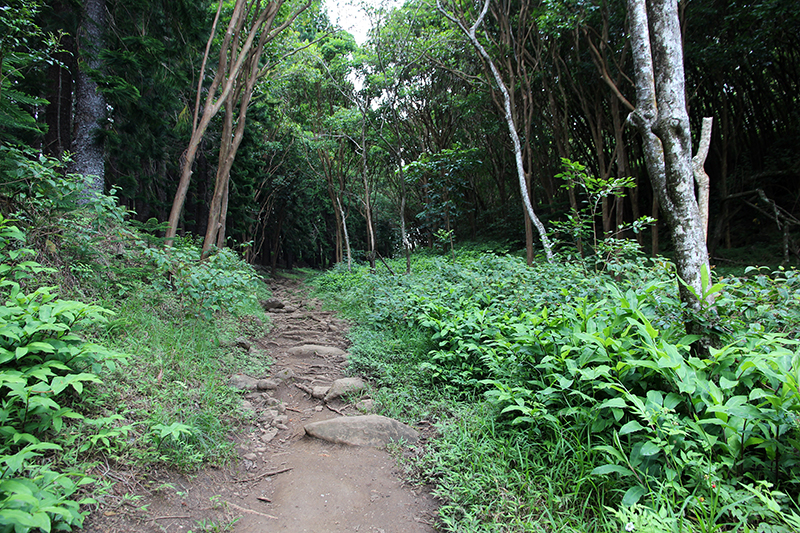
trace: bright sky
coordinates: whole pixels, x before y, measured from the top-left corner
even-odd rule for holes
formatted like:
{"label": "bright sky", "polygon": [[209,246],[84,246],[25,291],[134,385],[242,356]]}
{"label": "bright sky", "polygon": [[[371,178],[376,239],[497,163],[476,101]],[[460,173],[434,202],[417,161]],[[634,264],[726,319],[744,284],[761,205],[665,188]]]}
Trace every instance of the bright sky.
{"label": "bright sky", "polygon": [[332,23],[337,24],[353,35],[356,41],[359,45],[363,44],[366,40],[368,32],[370,28],[370,21],[366,14],[357,5],[363,3],[376,6],[383,4],[388,6],[392,6],[400,4],[401,0],[325,0],[325,4],[327,8]]}

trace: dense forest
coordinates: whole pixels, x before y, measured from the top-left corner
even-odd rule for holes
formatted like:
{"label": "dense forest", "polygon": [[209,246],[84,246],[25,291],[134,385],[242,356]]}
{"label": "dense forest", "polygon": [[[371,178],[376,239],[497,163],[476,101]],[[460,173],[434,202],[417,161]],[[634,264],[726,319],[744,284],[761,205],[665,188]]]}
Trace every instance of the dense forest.
{"label": "dense forest", "polygon": [[[4,10],[2,120],[4,144],[21,143],[52,158],[71,154],[71,171],[96,175],[140,221],[165,222],[173,215],[177,232],[204,236],[216,215],[214,243],[248,247],[246,256],[256,264],[328,266],[345,259],[348,239],[352,258],[388,257],[404,248],[434,247],[442,240],[502,240],[513,250],[528,244],[530,261],[541,248],[522,207],[512,144],[503,115],[503,97],[488,65],[462,32],[429,2],[410,2],[393,9],[375,7],[364,13],[372,25],[368,40],[361,45],[331,24],[322,6],[275,2],[276,15],[259,28],[253,9],[240,22],[236,42],[221,42],[235,2],[217,4],[99,0],[95,2],[13,2]],[[669,254],[673,247],[646,166],[640,135],[626,120],[636,102],[634,63],[624,2],[492,2],[477,34],[509,92],[531,204],[559,249],[574,248],[588,254],[568,224],[595,193],[566,169],[564,159],[580,164],[599,183],[628,178],[627,187],[613,187],[591,211],[602,236],[634,238],[649,252]],[[796,260],[798,208],[798,10],[793,2],[776,0],[757,4],[696,0],[678,5],[685,55],[686,103],[696,152],[703,118],[714,119],[705,169],[710,181],[707,246],[713,262],[725,265],[759,253],[780,262]],[[188,154],[193,159],[181,209],[171,214]],[[455,5],[441,7],[471,24],[481,5]],[[252,63],[237,74],[223,65],[241,57]],[[264,40],[243,49],[249,33]],[[233,88],[227,104],[221,98],[227,83]],[[632,228],[643,216],[655,222]]]}
{"label": "dense forest", "polygon": [[87,460],[157,462],[188,470],[225,457],[223,413],[235,410],[222,381],[241,361],[215,352],[221,344],[194,347],[213,386],[189,416],[177,407],[149,410],[121,392],[120,361],[153,352],[161,359],[139,363],[140,371],[188,384],[197,362],[166,359],[175,349],[140,345],[135,332],[160,329],[147,321],[159,316],[176,328],[207,328],[214,339],[237,334],[227,321],[261,323],[259,273],[302,267],[329,270],[315,279],[315,288],[354,321],[352,369],[408,397],[384,403],[399,418],[441,421],[441,439],[409,468],[421,481],[440,487],[443,531],[796,531],[800,526],[797,488],[800,396],[798,366],[800,222],[800,7],[794,0],[733,1],[711,0],[491,0],[467,2],[420,0],[360,7],[371,30],[358,44],[316,0],[10,0],[0,10],[0,283],[6,303],[0,318],[0,532],[79,526],[94,500],[82,493]]}

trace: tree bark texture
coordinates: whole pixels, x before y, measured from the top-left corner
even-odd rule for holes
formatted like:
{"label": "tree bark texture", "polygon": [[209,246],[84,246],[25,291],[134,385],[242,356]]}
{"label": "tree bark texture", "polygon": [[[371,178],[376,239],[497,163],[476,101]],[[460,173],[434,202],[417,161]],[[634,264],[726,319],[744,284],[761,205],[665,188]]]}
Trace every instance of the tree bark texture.
{"label": "tree bark texture", "polygon": [[75,85],[75,114],[73,119],[74,131],[72,146],[74,153],[73,159],[68,168],[70,172],[93,177],[88,191],[103,193],[105,185],[104,172],[104,148],[98,141],[98,130],[106,112],[105,100],[92,76],[94,72],[99,71],[102,65],[99,55],[103,47],[103,33],[105,25],[105,0],[85,0],[83,5],[82,20],[78,37],[78,45],[80,56]]}
{"label": "tree bark texture", "polygon": [[701,135],[697,153],[692,160],[693,173],[695,181],[697,185],[697,197],[700,216],[706,242],[708,242],[709,206],[709,199],[710,179],[704,168],[704,165],[708,155],[712,131],[713,117],[705,117],[702,122]]}
{"label": "tree bark texture", "polygon": [[627,0],[628,20],[634,61],[636,96],[636,108],[629,117],[642,136],[645,160],[661,210],[672,233],[677,274],[684,283],[680,284],[681,299],[692,309],[699,310],[702,304],[697,295],[702,293],[701,278],[702,268],[708,268],[708,255],[698,205],[695,197],[692,164],[690,127],[685,98],[685,84],[681,35],[678,17],[677,0]]}

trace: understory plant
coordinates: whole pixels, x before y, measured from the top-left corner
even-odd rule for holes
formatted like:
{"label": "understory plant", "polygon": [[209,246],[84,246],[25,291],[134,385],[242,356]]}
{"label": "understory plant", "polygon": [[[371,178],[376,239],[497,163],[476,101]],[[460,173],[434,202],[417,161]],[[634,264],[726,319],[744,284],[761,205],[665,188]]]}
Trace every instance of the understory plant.
{"label": "understory plant", "polygon": [[96,481],[82,472],[53,467],[52,456],[69,443],[69,422],[85,418],[75,405],[86,384],[100,383],[98,374],[103,367],[113,369],[121,357],[102,346],[85,340],[80,334],[81,327],[106,322],[108,311],[98,306],[58,298],[53,287],[40,287],[28,293],[23,286],[44,269],[37,263],[28,259],[34,252],[22,246],[24,233],[16,226],[0,215],[0,292],[3,302],[0,312],[0,442],[0,530],[20,532],[35,530],[51,531],[80,526],[87,512],[81,506],[95,501],[81,488]]}
{"label": "understory plant", "polygon": [[[439,391],[454,405],[470,404],[482,397],[493,415],[488,431],[461,430],[455,406],[450,410],[455,419],[441,418],[441,439],[456,439],[464,444],[446,449],[434,442],[420,467],[432,481],[443,484],[445,529],[455,531],[539,531],[539,525],[578,531],[795,531],[798,520],[800,425],[800,355],[796,334],[799,323],[800,286],[796,272],[752,270],[744,277],[714,280],[704,275],[705,308],[690,319],[699,326],[697,335],[686,335],[687,310],[680,303],[672,267],[667,260],[635,258],[617,270],[586,270],[582,262],[526,266],[521,259],[479,254],[457,257],[457,261],[427,258],[413,268],[414,275],[402,277],[363,272],[357,281],[335,270],[316,281],[324,289],[330,282],[346,292],[338,299],[362,326],[400,339],[405,329],[424,332],[429,341],[415,346],[428,351],[404,358],[408,379],[420,388]],[[492,494],[530,510],[527,525],[489,525],[501,515],[475,494]],[[469,455],[485,438],[497,444],[519,442],[517,458],[483,453],[473,466]],[[388,357],[381,363],[373,350],[370,367],[395,372],[399,366]],[[500,494],[490,484],[479,472],[493,471]],[[511,479],[524,471],[527,481],[521,486]],[[442,461],[454,472],[442,474]],[[561,474],[566,464],[572,475]]]}

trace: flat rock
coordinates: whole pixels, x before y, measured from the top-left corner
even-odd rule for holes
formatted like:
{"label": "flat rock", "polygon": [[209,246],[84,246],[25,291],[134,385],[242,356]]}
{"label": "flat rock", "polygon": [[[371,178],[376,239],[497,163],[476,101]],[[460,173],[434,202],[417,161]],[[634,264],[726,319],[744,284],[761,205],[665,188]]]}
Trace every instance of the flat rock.
{"label": "flat rock", "polygon": [[258,379],[252,377],[245,374],[233,374],[229,380],[229,385],[233,388],[241,390],[257,390]]}
{"label": "flat rock", "polygon": [[394,441],[416,442],[419,438],[418,432],[412,428],[394,419],[378,415],[362,415],[364,416],[342,417],[308,424],[304,427],[306,434],[329,442],[357,446],[370,446],[377,447],[384,446]]}
{"label": "flat rock", "polygon": [[366,384],[359,378],[353,377],[351,378],[344,378],[336,380],[332,385],[324,398],[325,402],[329,402],[339,398],[344,395],[358,393],[366,389]]}
{"label": "flat rock", "polygon": [[281,381],[273,378],[267,379],[257,380],[256,385],[257,389],[262,391],[265,390],[274,390],[278,388],[281,382]]}
{"label": "flat rock", "polygon": [[274,427],[271,427],[264,431],[260,438],[263,443],[269,443],[277,436],[279,429]]}
{"label": "flat rock", "polygon": [[285,304],[277,298],[268,298],[270,299],[260,301],[261,306],[264,310],[279,309],[284,308]]}
{"label": "flat rock", "polygon": [[312,344],[308,344],[290,348],[286,351],[289,355],[297,357],[312,357],[316,355],[324,357],[329,356],[339,357],[345,355],[345,352],[339,348]]}

